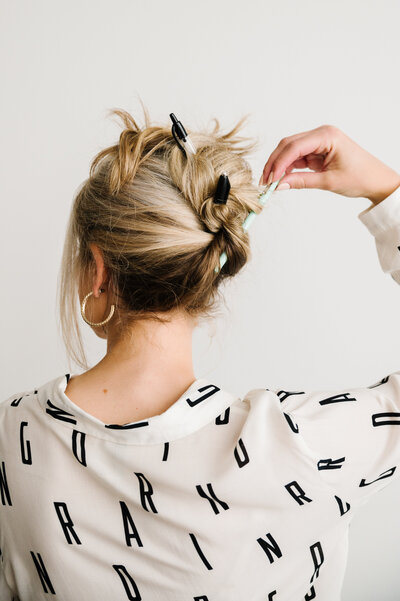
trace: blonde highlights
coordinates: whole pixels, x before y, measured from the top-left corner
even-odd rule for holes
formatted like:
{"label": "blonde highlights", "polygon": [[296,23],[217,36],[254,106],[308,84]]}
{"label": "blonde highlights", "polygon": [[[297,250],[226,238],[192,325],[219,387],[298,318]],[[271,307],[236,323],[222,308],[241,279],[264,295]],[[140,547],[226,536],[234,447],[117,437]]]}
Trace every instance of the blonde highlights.
{"label": "blonde highlights", "polygon": [[[69,356],[81,367],[88,368],[81,336],[78,297],[79,283],[85,287],[84,293],[90,292],[95,265],[89,245],[93,242],[101,250],[108,276],[109,287],[117,301],[114,317],[123,336],[129,334],[129,326],[137,320],[148,319],[168,322],[167,313],[179,309],[194,317],[212,317],[217,309],[221,282],[237,274],[251,257],[249,237],[242,225],[250,210],[258,213],[263,209],[258,201],[259,187],[252,183],[252,171],[245,157],[257,145],[254,141],[237,135],[246,118],[242,118],[230,131],[222,135],[218,119],[212,131],[193,131],[184,124],[197,150],[195,156],[183,154],[172,135],[170,126],[152,125],[147,111],[142,103],[145,123],[142,129],[127,111],[117,108],[110,112],[120,118],[124,127],[117,143],[100,151],[92,161],[88,178],[81,184],[73,202],[66,233],[59,277],[58,300],[62,336]],[[216,204],[213,200],[219,176],[224,171],[228,173],[231,186],[227,204]],[[218,274],[214,270],[223,251],[227,253],[227,261]]]}

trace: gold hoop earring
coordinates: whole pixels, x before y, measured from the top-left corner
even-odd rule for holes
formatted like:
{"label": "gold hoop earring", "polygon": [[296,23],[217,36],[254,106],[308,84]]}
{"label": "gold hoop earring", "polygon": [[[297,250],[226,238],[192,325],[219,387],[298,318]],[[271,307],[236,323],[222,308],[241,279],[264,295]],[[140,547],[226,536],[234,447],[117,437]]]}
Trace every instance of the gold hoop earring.
{"label": "gold hoop earring", "polygon": [[[82,317],[86,323],[92,326],[101,326],[108,322],[112,317],[114,313],[115,307],[114,303],[111,305],[110,312],[107,318],[104,320],[98,323],[92,322],[87,319],[85,315],[85,311],[86,303],[88,299],[93,293],[93,291],[90,291],[84,298],[81,305],[81,313]],[[101,292],[105,291],[102,289],[100,289],[100,293]]]}

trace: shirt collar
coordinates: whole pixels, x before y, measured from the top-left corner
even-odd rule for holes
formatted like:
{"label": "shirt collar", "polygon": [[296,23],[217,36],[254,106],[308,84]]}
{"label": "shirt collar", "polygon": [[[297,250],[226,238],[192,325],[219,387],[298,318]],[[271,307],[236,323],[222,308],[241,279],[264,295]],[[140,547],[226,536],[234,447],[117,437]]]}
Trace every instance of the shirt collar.
{"label": "shirt collar", "polygon": [[50,381],[38,388],[38,399],[40,404],[54,427],[58,426],[65,427],[96,436],[111,441],[128,444],[147,444],[168,442],[185,436],[203,427],[221,414],[238,399],[234,394],[220,388],[211,381],[204,378],[197,378],[170,407],[161,414],[142,420],[123,425],[107,424],[88,413],[74,403],[66,396],[65,391],[68,380],[76,374],[65,374]]}

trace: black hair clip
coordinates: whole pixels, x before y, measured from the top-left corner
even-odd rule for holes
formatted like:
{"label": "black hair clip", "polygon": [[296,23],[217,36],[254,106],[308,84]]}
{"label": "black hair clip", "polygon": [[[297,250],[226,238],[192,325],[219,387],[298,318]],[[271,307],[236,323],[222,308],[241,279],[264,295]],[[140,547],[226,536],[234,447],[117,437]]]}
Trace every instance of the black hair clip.
{"label": "black hair clip", "polygon": [[170,117],[172,121],[172,125],[171,129],[173,137],[184,154],[186,154],[186,150],[189,153],[194,154],[196,153],[196,149],[193,144],[188,135],[183,125],[176,117],[174,113],[170,113]]}
{"label": "black hair clip", "polygon": [[214,197],[214,203],[221,204],[226,204],[229,195],[230,187],[230,182],[228,176],[226,172],[220,175],[218,182],[216,191]]}

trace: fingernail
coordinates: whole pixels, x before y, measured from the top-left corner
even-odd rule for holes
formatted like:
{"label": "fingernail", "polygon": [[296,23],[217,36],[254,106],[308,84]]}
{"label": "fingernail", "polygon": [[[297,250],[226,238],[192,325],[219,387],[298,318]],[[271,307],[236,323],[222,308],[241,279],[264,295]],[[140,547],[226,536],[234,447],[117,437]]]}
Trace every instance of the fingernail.
{"label": "fingernail", "polygon": [[288,182],[284,182],[280,184],[279,185],[276,189],[277,190],[283,190],[288,189],[290,188],[290,184]]}
{"label": "fingernail", "polygon": [[274,176],[273,172],[271,172],[268,178],[267,185],[270,185],[272,183],[273,179],[273,174]]}

